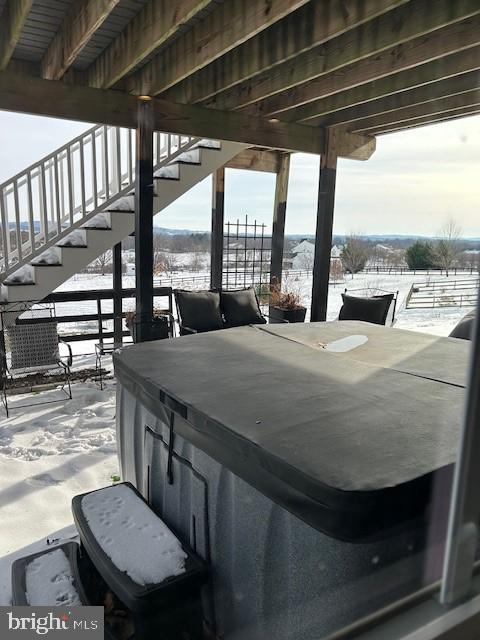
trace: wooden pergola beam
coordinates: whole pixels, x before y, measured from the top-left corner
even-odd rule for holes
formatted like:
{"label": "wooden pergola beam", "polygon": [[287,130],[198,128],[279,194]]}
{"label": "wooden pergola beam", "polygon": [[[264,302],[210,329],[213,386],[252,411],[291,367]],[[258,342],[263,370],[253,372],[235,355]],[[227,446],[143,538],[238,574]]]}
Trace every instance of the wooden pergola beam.
{"label": "wooden pergola beam", "polygon": [[[437,0],[434,4],[420,0],[411,0],[411,2],[360,26],[275,68],[272,72],[260,73],[249,81],[236,86],[204,102],[205,106],[222,109],[244,109],[251,113],[266,115],[276,115],[329,94],[324,91],[325,84],[336,78],[341,91],[406,68],[403,56],[408,55],[416,61],[408,65],[414,66],[467,47],[463,39],[465,32],[471,45],[479,43],[478,31],[480,7],[477,0],[463,0],[453,3],[449,0]],[[344,70],[356,62],[362,80],[354,81],[349,85],[342,81]],[[437,30],[446,28],[442,41],[446,51],[434,52]],[[478,19],[467,20],[476,14]]]}
{"label": "wooden pergola beam", "polygon": [[7,0],[0,17],[0,71],[3,71],[7,66],[11,58],[31,8],[33,0]]}
{"label": "wooden pergola beam", "polygon": [[225,166],[228,168],[276,173],[278,172],[279,166],[280,156],[285,155],[276,151],[251,149],[246,149],[230,160]]}
{"label": "wooden pergola beam", "polygon": [[[0,71],[0,109],[87,122],[108,124],[123,127],[136,128],[138,98],[121,91],[97,89],[78,85],[68,85],[60,81],[51,81]],[[196,106],[171,103],[162,99],[153,99],[154,130],[215,139],[219,138],[248,145],[317,154],[322,153],[324,146],[324,132],[322,128],[315,128],[303,125],[274,122],[240,113],[215,111]],[[375,139],[344,132],[341,142],[341,156],[367,160],[375,149]]]}
{"label": "wooden pergola beam", "polygon": [[42,75],[45,79],[56,80],[60,79],[74,62],[76,58],[95,32],[103,23],[120,0],[76,0],[71,6],[63,22],[48,48],[42,60]]}
{"label": "wooden pergola beam", "polygon": [[261,72],[265,72],[286,61],[379,15],[405,3],[406,0],[347,0],[341,3],[336,0],[330,0],[325,2],[310,2],[296,11],[250,39],[168,90],[161,96],[175,102],[200,103],[221,91],[245,81]]}
{"label": "wooden pergola beam", "polygon": [[480,45],[432,61],[356,87],[352,89],[330,95],[288,112],[288,120],[299,121],[316,126],[321,122],[324,117],[330,114],[356,106],[360,107],[373,101],[418,87],[426,86],[440,79],[445,80],[466,73],[480,69]]}
{"label": "wooden pergola beam", "polygon": [[230,0],[217,6],[210,14],[200,21],[128,79],[128,88],[132,93],[139,94],[157,95],[197,71],[305,4],[309,0]]}
{"label": "wooden pergola beam", "polygon": [[113,86],[159,47],[163,45],[180,31],[185,24],[210,4],[212,0],[150,0],[89,68],[86,73],[88,85],[99,88],[109,88]]}
{"label": "wooden pergola beam", "polygon": [[426,118],[429,116],[434,116],[459,109],[471,108],[476,109],[480,106],[480,89],[477,88],[471,91],[422,104],[400,108],[383,114],[361,119],[354,122],[351,126],[352,130],[363,132],[373,130],[383,130],[382,127],[389,127],[393,125],[412,122],[419,118]]}
{"label": "wooden pergola beam", "polygon": [[423,105],[439,99],[466,93],[480,89],[480,75],[477,70],[445,80],[441,80],[400,93],[387,96],[383,98],[345,109],[337,111],[318,120],[318,126],[348,125],[347,129],[353,129],[357,121],[397,111],[402,108],[413,107],[417,105]]}

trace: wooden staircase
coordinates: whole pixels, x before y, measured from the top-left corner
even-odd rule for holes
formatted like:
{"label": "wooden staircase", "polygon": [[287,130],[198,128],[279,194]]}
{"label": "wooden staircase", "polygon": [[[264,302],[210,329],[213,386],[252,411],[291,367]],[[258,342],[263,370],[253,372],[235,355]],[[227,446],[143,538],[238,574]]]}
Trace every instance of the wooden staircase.
{"label": "wooden staircase", "polygon": [[[100,125],[96,126],[0,185],[1,232],[0,236],[1,296],[3,303],[40,300],[100,255],[134,231],[135,135],[133,130]],[[154,136],[154,214],[158,213],[245,148],[245,145],[156,132]]]}

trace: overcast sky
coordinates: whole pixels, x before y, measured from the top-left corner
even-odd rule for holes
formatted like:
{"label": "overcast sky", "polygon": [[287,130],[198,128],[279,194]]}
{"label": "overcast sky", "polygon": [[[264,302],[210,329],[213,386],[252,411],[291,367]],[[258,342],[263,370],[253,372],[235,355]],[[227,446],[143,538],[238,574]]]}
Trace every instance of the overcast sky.
{"label": "overcast sky", "polygon": [[[480,115],[459,120],[379,137],[375,154],[366,162],[340,160],[337,175],[336,204],[334,232],[341,234],[353,232],[371,234],[435,235],[449,218],[453,218],[461,227],[465,236],[480,237]],[[29,116],[0,111],[0,183],[91,126],[81,123]],[[250,171],[226,170],[226,220],[233,220],[246,214],[260,222],[271,223],[275,179],[273,175]],[[314,233],[318,180],[318,157],[295,153],[292,159],[287,214],[287,233]],[[156,217],[155,224],[159,226],[205,230],[209,228],[211,203],[211,182],[209,177]]]}

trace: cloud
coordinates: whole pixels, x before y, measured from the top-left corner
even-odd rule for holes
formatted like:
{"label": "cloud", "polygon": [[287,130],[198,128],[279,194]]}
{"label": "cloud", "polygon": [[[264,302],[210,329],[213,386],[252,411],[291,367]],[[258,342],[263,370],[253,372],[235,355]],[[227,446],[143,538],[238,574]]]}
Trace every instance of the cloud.
{"label": "cloud", "polygon": [[[435,234],[448,216],[455,218],[467,236],[480,236],[479,206],[480,198],[480,115],[379,137],[375,154],[366,162],[340,159],[338,163],[334,232],[343,233],[360,229],[367,233]],[[91,126],[83,123],[0,112],[0,183]],[[226,219],[234,220],[247,214],[252,219],[271,224],[273,209],[275,182],[273,174],[247,171],[226,170]],[[291,163],[286,228],[287,233],[314,233],[318,190],[319,157],[294,153]],[[211,195],[211,178],[206,178],[155,218],[155,225],[206,230],[210,229]]]}

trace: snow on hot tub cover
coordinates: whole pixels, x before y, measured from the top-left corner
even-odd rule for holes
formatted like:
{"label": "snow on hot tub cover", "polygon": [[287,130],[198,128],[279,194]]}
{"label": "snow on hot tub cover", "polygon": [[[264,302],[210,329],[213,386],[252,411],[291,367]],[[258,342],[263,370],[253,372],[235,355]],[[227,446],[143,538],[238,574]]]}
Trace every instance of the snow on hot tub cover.
{"label": "snow on hot tub cover", "polygon": [[[295,325],[250,326],[136,345],[115,355],[115,371],[120,383],[161,419],[165,414],[165,404],[178,412],[174,430],[270,498],[322,532],[343,540],[360,541],[388,535],[406,522],[421,516],[428,504],[434,472],[441,470],[449,475],[456,455],[465,390],[468,347],[459,341],[357,322],[342,322]],[[367,336],[367,340],[349,351],[329,352],[321,346],[349,335]]]}

